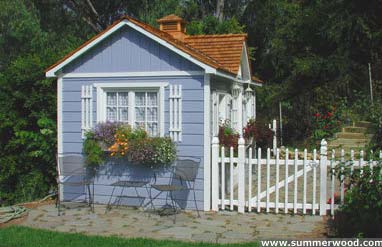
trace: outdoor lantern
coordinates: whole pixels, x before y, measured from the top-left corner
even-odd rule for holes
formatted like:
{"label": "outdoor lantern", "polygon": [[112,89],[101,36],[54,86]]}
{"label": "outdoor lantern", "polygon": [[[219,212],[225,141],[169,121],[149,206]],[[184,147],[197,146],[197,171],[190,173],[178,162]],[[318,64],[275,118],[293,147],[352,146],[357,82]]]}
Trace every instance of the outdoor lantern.
{"label": "outdoor lantern", "polygon": [[251,99],[253,95],[253,89],[250,88],[249,84],[248,82],[248,86],[246,90],[245,91],[245,97],[246,101],[252,100]]}
{"label": "outdoor lantern", "polygon": [[234,99],[238,98],[239,95],[241,91],[241,87],[238,83],[234,83],[231,90],[232,90],[232,94],[233,98],[236,98]]}

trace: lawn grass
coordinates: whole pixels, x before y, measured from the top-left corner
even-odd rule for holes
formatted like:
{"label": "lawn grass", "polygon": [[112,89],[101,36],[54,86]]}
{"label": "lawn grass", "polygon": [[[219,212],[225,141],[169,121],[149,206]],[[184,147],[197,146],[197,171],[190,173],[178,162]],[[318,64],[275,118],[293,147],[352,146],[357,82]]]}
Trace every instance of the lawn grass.
{"label": "lawn grass", "polygon": [[193,247],[204,246],[208,247],[223,246],[239,246],[241,247],[258,246],[258,243],[233,244],[219,245],[221,244],[199,243],[193,243],[178,241],[158,240],[139,238],[129,239],[112,236],[111,237],[95,236],[90,236],[77,233],[65,233],[31,228],[19,226],[12,226],[5,228],[0,228],[0,247],[77,247],[84,247],[88,246],[95,247],[139,247],[143,246],[162,247],[166,246],[173,247],[178,247],[189,246]]}

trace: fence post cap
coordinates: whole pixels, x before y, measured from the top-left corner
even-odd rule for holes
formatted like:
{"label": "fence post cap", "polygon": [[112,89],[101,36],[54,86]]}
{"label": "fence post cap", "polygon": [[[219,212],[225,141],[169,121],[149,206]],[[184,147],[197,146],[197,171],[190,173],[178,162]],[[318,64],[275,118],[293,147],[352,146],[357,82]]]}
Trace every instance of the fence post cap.
{"label": "fence post cap", "polygon": [[213,136],[212,143],[213,144],[219,144],[219,139],[216,135],[214,138]]}
{"label": "fence post cap", "polygon": [[321,142],[321,146],[326,146],[327,145],[327,141],[324,139],[322,139]]}
{"label": "fence post cap", "polygon": [[245,143],[245,141],[243,137],[241,136],[238,141],[238,145],[244,145]]}

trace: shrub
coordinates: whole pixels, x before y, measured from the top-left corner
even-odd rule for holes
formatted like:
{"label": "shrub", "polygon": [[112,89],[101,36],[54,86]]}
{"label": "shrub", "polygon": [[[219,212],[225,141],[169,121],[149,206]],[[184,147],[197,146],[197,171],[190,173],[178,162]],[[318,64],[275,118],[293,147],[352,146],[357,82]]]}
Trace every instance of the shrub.
{"label": "shrub", "polygon": [[106,156],[104,151],[101,146],[99,141],[95,138],[95,133],[92,131],[90,131],[86,133],[85,139],[83,145],[83,152],[85,155],[85,164],[89,167],[94,169],[99,166],[103,164],[105,161]]}
{"label": "shrub", "polygon": [[346,178],[346,186],[348,189],[345,195],[345,201],[336,212],[336,216],[334,220],[334,227],[339,237],[382,237],[382,163],[380,160],[377,165],[372,169],[368,166],[364,166],[363,171],[356,169],[351,173],[350,165],[340,164],[336,169],[339,179],[343,174]]}
{"label": "shrub", "polygon": [[342,123],[342,115],[340,111],[337,111],[336,107],[332,106],[331,110],[322,112],[317,112],[313,114],[312,121],[312,139],[315,143],[323,139],[324,138],[328,138],[332,137],[335,133],[339,131]]}
{"label": "shrub", "polygon": [[257,146],[262,148],[266,148],[270,147],[271,143],[272,143],[273,131],[268,127],[266,123],[258,120],[256,122],[254,119],[250,119],[247,124],[243,129],[243,136],[248,144],[252,144],[252,141],[255,141]]}

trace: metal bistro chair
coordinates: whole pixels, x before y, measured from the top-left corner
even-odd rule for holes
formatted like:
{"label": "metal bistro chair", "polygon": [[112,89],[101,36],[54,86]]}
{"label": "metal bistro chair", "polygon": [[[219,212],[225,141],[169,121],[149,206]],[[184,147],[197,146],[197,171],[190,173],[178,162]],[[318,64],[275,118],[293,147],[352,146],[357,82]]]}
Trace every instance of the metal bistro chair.
{"label": "metal bistro chair", "polygon": [[[149,193],[151,205],[155,208],[153,202],[157,197],[163,193],[167,193],[166,198],[166,206],[170,206],[173,210],[174,214],[174,223],[176,222],[177,204],[175,201],[173,193],[176,192],[188,190],[192,190],[194,195],[194,201],[197,212],[199,218],[200,216],[196,200],[195,187],[195,182],[200,161],[199,162],[189,159],[179,159],[175,162],[175,166],[173,168],[171,177],[168,184],[156,184],[156,174],[155,177],[155,182],[150,187],[160,192],[153,198],[150,188],[150,195]],[[167,204],[167,199],[169,195],[171,200],[171,205]],[[174,182],[179,181],[178,184]]]}
{"label": "metal bistro chair", "polygon": [[[62,202],[86,202],[92,211],[94,212],[94,177],[89,175],[86,170],[84,166],[84,160],[82,155],[78,154],[68,154],[66,155],[57,155],[57,182],[58,188],[57,193],[56,206],[58,210],[58,214],[60,217]],[[93,185],[93,191],[91,191],[91,185]],[[83,197],[85,193],[85,199]]]}

